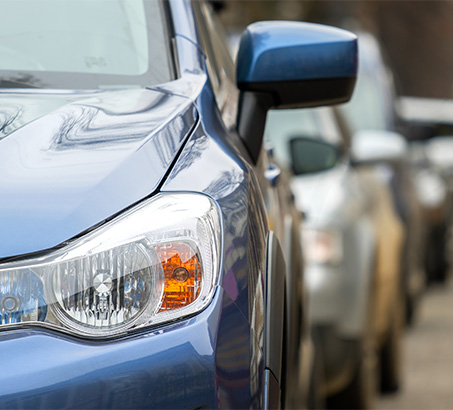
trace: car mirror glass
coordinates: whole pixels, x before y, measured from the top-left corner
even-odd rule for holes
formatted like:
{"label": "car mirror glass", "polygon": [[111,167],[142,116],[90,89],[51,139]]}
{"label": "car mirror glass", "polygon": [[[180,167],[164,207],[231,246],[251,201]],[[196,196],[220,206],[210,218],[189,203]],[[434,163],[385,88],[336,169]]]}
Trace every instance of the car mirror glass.
{"label": "car mirror glass", "polygon": [[311,138],[301,137],[294,137],[289,142],[290,156],[292,169],[295,175],[315,173],[327,170],[333,168],[338,162],[340,155],[339,148],[324,141]]}

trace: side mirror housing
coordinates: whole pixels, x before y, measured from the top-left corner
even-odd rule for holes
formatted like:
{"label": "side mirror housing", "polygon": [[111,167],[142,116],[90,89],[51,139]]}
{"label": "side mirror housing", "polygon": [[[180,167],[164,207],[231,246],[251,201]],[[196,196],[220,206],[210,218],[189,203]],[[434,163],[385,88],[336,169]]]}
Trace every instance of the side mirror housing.
{"label": "side mirror housing", "polygon": [[362,130],[353,135],[351,143],[351,159],[354,164],[358,165],[365,164],[363,165],[372,164],[378,162],[397,162],[405,159],[408,151],[408,143],[401,134],[394,132],[382,130]]}
{"label": "side mirror housing", "polygon": [[353,92],[357,70],[357,37],[346,30],[310,23],[276,21],[255,23],[247,27],[241,38],[237,59],[236,77],[240,95],[238,118],[238,130],[246,145],[253,160],[257,160],[261,146],[266,114],[270,108],[296,108],[335,104],[348,101]]}
{"label": "side mirror housing", "polygon": [[339,148],[327,142],[317,139],[302,137],[294,137],[289,142],[289,146],[292,172],[296,175],[300,175],[316,173],[328,170],[334,167],[338,162],[341,156],[341,152]]}

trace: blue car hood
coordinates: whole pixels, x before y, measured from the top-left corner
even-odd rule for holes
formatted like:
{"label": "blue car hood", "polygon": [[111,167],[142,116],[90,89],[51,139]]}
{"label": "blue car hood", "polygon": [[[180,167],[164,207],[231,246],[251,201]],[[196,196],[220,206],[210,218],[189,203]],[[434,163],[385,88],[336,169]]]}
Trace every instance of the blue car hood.
{"label": "blue car hood", "polygon": [[191,99],[156,90],[135,89],[116,91],[109,90],[89,93],[33,91],[5,91],[0,94],[0,258],[26,254],[52,248],[85,231],[153,193],[163,179],[196,121],[196,111]]}

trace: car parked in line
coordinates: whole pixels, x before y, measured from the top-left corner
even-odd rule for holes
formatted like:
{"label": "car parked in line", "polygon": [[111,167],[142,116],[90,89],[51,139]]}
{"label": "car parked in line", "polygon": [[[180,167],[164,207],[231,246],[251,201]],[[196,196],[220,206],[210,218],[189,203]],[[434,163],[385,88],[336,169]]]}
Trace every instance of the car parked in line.
{"label": "car parked in line", "polygon": [[411,166],[418,198],[423,210],[423,215],[426,226],[426,247],[425,266],[427,277],[426,279],[428,283],[437,282],[445,282],[448,277],[449,268],[448,251],[448,234],[452,219],[451,207],[453,198],[448,189],[448,183],[446,178],[442,171],[431,162],[429,158],[429,143],[420,141],[411,141],[408,159]]}
{"label": "car parked in line", "polygon": [[[379,146],[385,149],[383,145],[386,141],[390,146],[403,144],[404,136],[399,134],[398,118],[395,110],[396,98],[392,74],[384,61],[379,43],[371,34],[364,32],[359,32],[359,72],[357,84],[353,97],[350,102],[341,106],[340,111],[344,119],[345,124],[352,134],[368,132],[371,151],[376,141],[380,141]],[[375,161],[375,168],[376,174],[390,185],[396,209],[405,226],[405,240],[402,264],[403,268],[403,287],[405,294],[407,324],[412,322],[424,289],[426,273],[425,268],[426,242],[425,222],[423,218],[423,210],[418,197],[413,174],[406,157],[402,156],[391,161]],[[368,140],[363,138],[363,145]]]}
{"label": "car parked in line", "polygon": [[0,408],[269,408],[305,406],[303,368],[311,358],[303,357],[309,338],[306,321],[298,215],[291,202],[279,203],[284,181],[262,147],[266,111],[273,107],[333,104],[348,100],[355,82],[357,55],[356,35],[327,26],[290,22],[253,23],[243,34],[235,70],[217,22],[207,3],[187,0],[154,1],[108,0],[73,1],[37,0],[32,2],[2,1],[0,9],[5,18],[0,30],[0,235],[0,345],[4,371],[0,377]]}
{"label": "car parked in line", "polygon": [[447,205],[448,203],[447,215],[443,215],[444,221],[443,234],[445,242],[443,245],[444,255],[439,257],[444,260],[446,268],[441,275],[437,275],[436,279],[442,281],[447,281],[451,276],[451,269],[453,266],[453,181],[453,126],[451,133],[433,138],[426,142],[425,155],[431,167],[444,179],[447,192]]}
{"label": "car parked in line", "polygon": [[403,123],[407,138],[410,142],[409,161],[413,170],[418,196],[424,212],[424,218],[427,228],[426,242],[427,244],[425,264],[428,282],[445,282],[449,274],[451,263],[450,248],[451,250],[451,224],[453,220],[453,215],[451,208],[453,201],[452,179],[450,170],[451,164],[451,145],[449,141],[449,136],[453,135],[453,124],[452,113],[453,103],[449,100],[413,97],[400,97],[398,107],[398,113]]}
{"label": "car parked in line", "polygon": [[[380,353],[383,375],[383,386],[396,390],[401,381],[400,364],[400,349],[404,313],[401,290],[401,256],[404,232],[402,223],[394,207],[390,190],[368,167],[377,159],[362,149],[360,138],[352,141],[339,126],[338,117],[332,108],[306,109],[295,110],[275,110],[269,112],[264,136],[273,145],[276,159],[294,173],[291,184],[298,209],[306,216],[301,228],[305,259],[305,280],[310,296],[310,313],[318,354],[316,360],[321,363],[323,377],[321,389],[330,406],[344,408],[372,408],[375,397]],[[393,151],[374,150],[373,155],[401,156],[402,152],[397,146]],[[354,155],[351,159],[351,148]]]}

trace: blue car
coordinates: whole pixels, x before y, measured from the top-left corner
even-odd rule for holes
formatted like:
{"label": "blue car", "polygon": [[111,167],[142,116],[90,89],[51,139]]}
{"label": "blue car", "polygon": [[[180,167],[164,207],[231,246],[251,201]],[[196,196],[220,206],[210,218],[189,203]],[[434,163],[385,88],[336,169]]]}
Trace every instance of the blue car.
{"label": "blue car", "polygon": [[254,23],[243,33],[236,65],[231,60],[219,24],[208,3],[177,0],[162,2],[143,0],[36,0],[24,2],[9,0],[1,2],[0,53],[0,346],[3,370],[0,375],[0,408],[259,408],[304,406],[308,357],[303,356],[308,339],[297,216],[280,170],[261,144],[266,114],[269,108],[313,106],[347,101],[353,89],[357,66],[356,37],[346,31],[312,24],[283,22]]}

